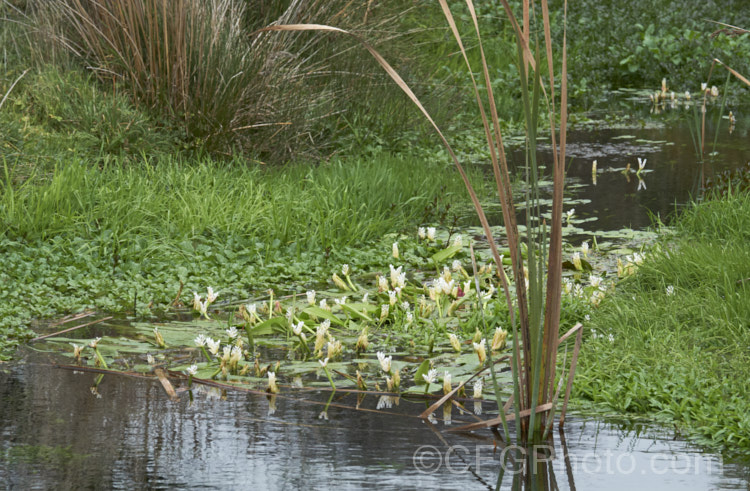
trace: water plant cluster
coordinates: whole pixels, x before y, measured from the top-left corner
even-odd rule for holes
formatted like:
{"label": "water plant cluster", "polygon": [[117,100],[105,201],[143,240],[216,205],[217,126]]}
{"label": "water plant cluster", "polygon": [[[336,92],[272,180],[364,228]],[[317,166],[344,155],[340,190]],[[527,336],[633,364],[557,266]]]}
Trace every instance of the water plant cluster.
{"label": "water plant cluster", "polygon": [[[76,339],[68,335],[52,338],[47,341],[62,348],[79,365],[118,370],[152,371],[156,366],[183,373],[189,386],[199,381],[217,381],[276,394],[307,387],[370,391],[385,397],[383,404],[394,404],[400,394],[421,395],[450,392],[460,384],[470,383],[472,398],[494,400],[496,393],[483,393],[482,387],[492,387],[488,369],[491,360],[498,364],[498,372],[509,364],[507,353],[514,342],[507,306],[499,292],[500,285],[493,264],[482,261],[474,268],[466,238],[429,227],[420,227],[416,235],[382,246],[388,268],[381,271],[359,271],[344,263],[317,289],[291,295],[269,289],[264,297],[249,301],[221,301],[234,289],[225,287],[208,287],[205,292],[185,291],[172,310],[182,319],[169,322],[135,322],[125,337],[111,336],[106,329],[93,339]],[[577,269],[563,282],[566,312],[578,311],[579,319],[569,314],[564,319],[566,330],[591,313],[614,283],[583,271],[591,271],[588,245],[571,254]],[[502,385],[500,393],[507,397],[511,390],[507,374],[498,377]],[[634,268],[642,259],[632,256],[627,268]],[[467,387],[455,394],[456,398],[468,397]],[[489,258],[486,248],[478,255]],[[185,320],[184,313],[190,313],[192,320]],[[506,265],[500,273],[507,276]]]}

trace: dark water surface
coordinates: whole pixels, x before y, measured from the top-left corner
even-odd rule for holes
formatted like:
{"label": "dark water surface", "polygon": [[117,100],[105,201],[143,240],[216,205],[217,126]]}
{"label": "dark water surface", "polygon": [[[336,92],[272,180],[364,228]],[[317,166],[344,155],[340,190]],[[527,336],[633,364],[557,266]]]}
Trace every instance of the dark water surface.
{"label": "dark water surface", "polygon": [[[0,480],[6,489],[142,489],[146,488],[243,489],[357,489],[367,487],[386,489],[487,489],[495,486],[503,452],[489,431],[466,434],[447,433],[443,420],[432,426],[416,418],[425,404],[401,399],[398,405],[376,411],[378,397],[367,396],[357,411],[354,395],[336,397],[326,419],[319,417],[328,394],[298,392],[290,398],[277,397],[273,412],[267,396],[200,387],[195,389],[192,404],[185,391],[178,402],[171,402],[157,380],[108,375],[101,381],[98,397],[89,390],[97,375],[51,367],[48,355],[32,354],[23,363],[4,366],[0,374]],[[749,489],[750,467],[722,462],[720,455],[705,453],[665,432],[647,427],[620,429],[610,424],[573,418],[567,422],[565,435],[554,432],[555,456],[537,478],[554,483],[561,489],[597,489],[620,490]],[[503,488],[511,487],[513,465],[508,463]]]}
{"label": "dark water surface", "polygon": [[[723,119],[716,132],[718,107],[709,108],[706,126],[706,144],[703,160],[699,158],[687,119],[687,110],[683,116],[672,115],[668,123],[646,118],[643,124],[623,128],[595,127],[579,127],[568,132],[566,151],[566,199],[564,211],[575,209],[574,228],[567,231],[569,235],[589,236],[623,229],[644,230],[653,224],[655,216],[666,222],[693,200],[700,199],[705,181],[721,172],[735,169],[750,161],[750,118],[739,119],[730,134],[727,121]],[[538,163],[548,169],[543,172],[544,178],[551,181],[551,168],[552,156],[548,138],[540,138]],[[525,154],[522,148],[509,151],[509,164],[520,176],[524,175]],[[488,216],[492,225],[502,224],[499,206],[489,203]],[[634,172],[623,174],[627,164],[637,171],[639,157],[648,161],[639,179]],[[479,226],[472,208],[460,217],[469,224]],[[644,111],[643,103],[628,102],[635,115]],[[543,197],[551,198],[551,183],[542,187]],[[485,167],[489,177],[492,172],[488,160],[476,163]],[[596,184],[592,177],[592,162],[597,161]],[[734,111],[750,112],[750,107],[744,106]],[[524,223],[526,217],[520,214],[518,223]]]}

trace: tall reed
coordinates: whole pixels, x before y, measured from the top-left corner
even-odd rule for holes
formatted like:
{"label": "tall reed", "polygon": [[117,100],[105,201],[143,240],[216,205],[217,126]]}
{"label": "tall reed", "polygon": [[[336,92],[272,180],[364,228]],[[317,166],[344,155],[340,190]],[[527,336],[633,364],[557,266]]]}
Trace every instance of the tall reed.
{"label": "tall reed", "polygon": [[[560,322],[562,265],[562,218],[567,111],[567,64],[565,35],[560,46],[555,46],[551,35],[549,10],[547,0],[534,4],[527,0],[522,1],[523,17],[520,25],[507,0],[500,0],[505,16],[515,34],[520,78],[518,87],[506,90],[519,90],[523,100],[526,134],[526,210],[520,210],[513,200],[510,175],[490,73],[483,50],[478,17],[472,0],[465,0],[481,55],[485,98],[479,88],[454,17],[446,0],[438,0],[467,66],[492,162],[496,188],[501,205],[510,254],[515,293],[505,277],[495,239],[481,204],[462,165],[442,132],[415,94],[387,61],[365,40],[353,33],[332,26],[303,24],[270,26],[255,34],[262,37],[270,31],[297,31],[310,30],[341,33],[356,37],[431,123],[445,146],[468,191],[498,267],[498,276],[502,284],[511,317],[514,339],[511,361],[514,386],[512,418],[520,423],[519,439],[526,441],[538,440],[552,423],[554,406],[562,384],[555,388]],[[542,176],[537,158],[537,136],[542,110],[548,114],[553,154],[553,194],[550,225],[544,220],[539,185]],[[508,437],[507,418],[500,404],[500,418],[466,426],[472,428],[503,425]],[[560,49],[560,89],[557,97],[555,79],[555,49]],[[516,219],[518,211],[526,211],[526,237],[520,234]],[[581,337],[580,325],[576,327],[578,335],[568,383],[568,394]],[[524,261],[521,244],[526,244],[528,261]],[[560,422],[564,421],[564,407]]]}

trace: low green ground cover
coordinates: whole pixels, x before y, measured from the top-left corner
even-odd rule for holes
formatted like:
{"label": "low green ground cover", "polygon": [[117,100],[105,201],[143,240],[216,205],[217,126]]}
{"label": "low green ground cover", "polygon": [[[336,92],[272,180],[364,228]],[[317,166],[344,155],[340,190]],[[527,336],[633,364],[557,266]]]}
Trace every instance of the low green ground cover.
{"label": "low green ground cover", "polygon": [[329,278],[331,268],[342,263],[383,267],[373,251],[379,248],[388,252],[397,233],[408,228],[411,234],[418,223],[437,223],[448,220],[451,203],[466,201],[462,184],[454,179],[453,169],[400,157],[382,155],[378,158],[341,160],[313,167],[299,165],[282,168],[259,169],[236,161],[234,165],[208,160],[190,163],[172,158],[123,166],[117,162],[100,170],[73,158],[47,175],[25,175],[22,183],[17,182],[21,171],[6,163],[4,179],[0,180],[0,252],[3,258],[0,291],[4,299],[0,323],[6,348],[27,334],[28,321],[88,308],[114,312],[131,309],[136,296],[143,308],[152,301],[157,311],[175,297],[181,280],[189,292],[209,285],[226,285],[240,297],[270,286],[292,289]]}
{"label": "low green ground cover", "polygon": [[618,283],[616,294],[606,297],[592,316],[589,324],[591,335],[584,348],[575,386],[579,397],[607,405],[620,412],[654,415],[703,442],[721,447],[727,451],[746,451],[750,446],[750,194],[744,193],[704,202],[688,210],[677,222],[674,238],[666,239],[647,257],[635,275]]}

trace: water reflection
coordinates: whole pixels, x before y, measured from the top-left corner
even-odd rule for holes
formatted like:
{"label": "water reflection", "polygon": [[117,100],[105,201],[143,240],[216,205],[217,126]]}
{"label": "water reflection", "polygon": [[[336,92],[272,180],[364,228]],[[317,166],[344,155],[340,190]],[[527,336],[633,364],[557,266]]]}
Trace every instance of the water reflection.
{"label": "water reflection", "polygon": [[[430,423],[415,417],[426,408],[424,403],[408,398],[308,391],[271,396],[238,392],[194,383],[191,393],[177,386],[180,401],[172,403],[157,380],[107,375],[97,383],[98,397],[90,391],[100,375],[51,368],[43,357],[34,354],[24,365],[5,366],[0,375],[0,479],[7,487],[26,489],[130,488],[280,489],[378,486],[385,489],[421,488],[436,489],[495,489],[500,476],[501,489],[632,489],[638,487],[670,489],[707,489],[748,487],[747,466],[720,465],[720,456],[705,453],[669,435],[647,430],[618,429],[604,423],[570,419],[566,424],[567,432],[530,451],[505,445],[498,434],[487,431],[462,435],[446,431],[471,416],[469,409],[451,408],[451,427],[442,413]],[[484,402],[482,412],[492,411],[492,405]]]}

